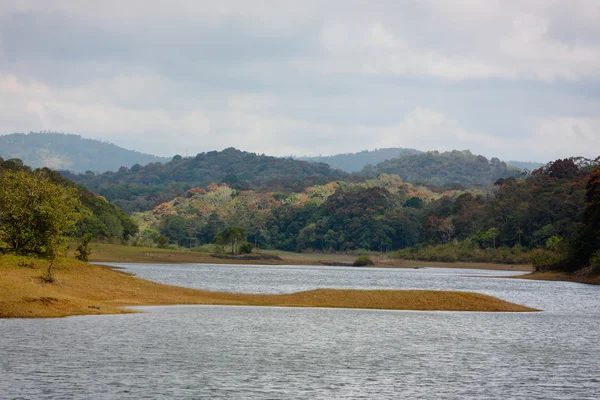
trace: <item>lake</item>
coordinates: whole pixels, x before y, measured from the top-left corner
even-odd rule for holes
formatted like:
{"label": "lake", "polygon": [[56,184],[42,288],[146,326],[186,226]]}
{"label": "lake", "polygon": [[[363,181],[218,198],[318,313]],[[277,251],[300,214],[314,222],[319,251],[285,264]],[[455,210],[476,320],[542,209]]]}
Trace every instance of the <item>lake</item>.
{"label": "lake", "polygon": [[26,398],[39,399],[49,398],[255,398],[259,399],[318,398],[465,398],[600,399],[600,287],[566,282],[545,282],[503,278],[515,272],[447,269],[390,269],[338,267],[113,264],[148,280],[202,289],[254,293],[281,293],[325,287],[331,288],[464,290],[479,292],[544,310],[540,313],[417,312],[405,311],[199,306],[142,307],[143,313],[131,315],[88,316],[49,320],[0,320],[0,399]]}

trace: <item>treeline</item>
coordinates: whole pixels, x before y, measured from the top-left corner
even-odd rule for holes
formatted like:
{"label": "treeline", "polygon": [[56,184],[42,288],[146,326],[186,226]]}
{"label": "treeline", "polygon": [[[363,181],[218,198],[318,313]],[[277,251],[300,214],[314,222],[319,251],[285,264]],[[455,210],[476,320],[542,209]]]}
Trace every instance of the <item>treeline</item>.
{"label": "treeline", "polygon": [[[69,234],[73,236],[80,237],[87,233],[91,234],[93,237],[101,239],[113,238],[126,239],[135,235],[138,231],[138,227],[136,223],[118,207],[110,203],[103,197],[93,194],[82,186],[78,185],[62,176],[57,172],[46,168],[34,170],[25,164],[19,159],[13,159],[5,160],[0,157],[0,177],[7,171],[22,172],[30,175],[37,174],[41,174],[50,182],[61,187],[72,189],[78,198],[80,205],[78,211],[80,217],[76,223],[73,230]],[[0,207],[7,207],[7,204],[0,204]]]}
{"label": "treeline", "polygon": [[145,166],[137,164],[130,168],[122,167],[116,172],[108,172],[98,175],[91,173],[77,175],[63,171],[64,176],[81,184],[90,190],[103,196],[127,212],[150,210],[160,204],[182,195],[188,190],[194,187],[205,187],[213,182],[224,183],[238,191],[253,190],[258,192],[275,191],[286,193],[301,191],[307,187],[322,184],[338,179],[353,180],[348,174],[331,168],[325,164],[273,157],[240,151],[233,148],[229,148],[219,152],[215,151],[198,154],[194,157],[184,158],[178,155],[165,164],[151,163]]}

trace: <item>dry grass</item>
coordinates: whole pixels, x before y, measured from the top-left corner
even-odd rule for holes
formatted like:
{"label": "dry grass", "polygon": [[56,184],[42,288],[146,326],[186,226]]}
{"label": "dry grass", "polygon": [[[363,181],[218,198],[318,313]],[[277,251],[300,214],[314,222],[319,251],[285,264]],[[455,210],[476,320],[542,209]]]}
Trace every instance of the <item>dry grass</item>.
{"label": "dry grass", "polygon": [[583,276],[571,274],[565,272],[553,271],[548,271],[544,272],[534,272],[530,274],[522,275],[511,278],[524,279],[536,280],[555,281],[564,281],[580,283],[593,284],[600,285],[600,276]]}
{"label": "dry grass", "polygon": [[533,266],[526,264],[509,264],[491,263],[469,262],[446,262],[430,261],[408,260],[403,259],[381,258],[374,257],[377,267],[404,268],[412,268],[416,267],[423,268],[446,268],[469,269],[499,270],[520,271],[533,271]]}
{"label": "dry grass", "polygon": [[26,264],[34,263],[33,268],[29,265],[23,266],[22,258],[14,256],[1,256],[0,261],[0,317],[60,317],[76,315],[126,313],[132,312],[120,306],[143,305],[197,304],[349,308],[408,310],[489,311],[536,311],[529,308],[507,302],[488,296],[464,292],[375,290],[371,291],[322,289],[283,295],[242,294],[202,291],[165,285],[142,280],[121,272],[72,260],[63,260],[57,267],[55,284],[42,283],[41,277],[47,264],[44,260],[26,260]]}

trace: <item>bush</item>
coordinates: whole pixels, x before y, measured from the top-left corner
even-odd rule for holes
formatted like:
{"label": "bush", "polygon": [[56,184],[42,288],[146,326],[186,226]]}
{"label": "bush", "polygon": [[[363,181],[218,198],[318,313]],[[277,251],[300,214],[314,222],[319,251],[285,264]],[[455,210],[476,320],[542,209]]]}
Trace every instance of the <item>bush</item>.
{"label": "bush", "polygon": [[600,250],[599,250],[595,252],[590,259],[590,264],[594,271],[600,271]]}
{"label": "bush", "polygon": [[82,238],[76,250],[75,255],[76,258],[81,261],[87,262],[91,253],[90,244],[92,237],[91,233],[86,233]]}
{"label": "bush", "polygon": [[253,245],[250,243],[246,241],[242,242],[241,242],[238,247],[238,253],[241,254],[251,254],[253,249]]}
{"label": "bush", "polygon": [[167,248],[167,246],[169,242],[169,238],[165,236],[160,235],[153,238],[154,243],[160,248]]}
{"label": "bush", "polygon": [[363,255],[358,257],[357,257],[354,262],[354,266],[363,266],[372,265],[374,264],[370,257],[367,255]]}
{"label": "bush", "polygon": [[542,271],[546,270],[551,269],[557,266],[561,263],[562,259],[561,255],[559,253],[547,250],[539,249],[535,249],[528,253],[527,257],[527,261],[532,264],[536,271]]}

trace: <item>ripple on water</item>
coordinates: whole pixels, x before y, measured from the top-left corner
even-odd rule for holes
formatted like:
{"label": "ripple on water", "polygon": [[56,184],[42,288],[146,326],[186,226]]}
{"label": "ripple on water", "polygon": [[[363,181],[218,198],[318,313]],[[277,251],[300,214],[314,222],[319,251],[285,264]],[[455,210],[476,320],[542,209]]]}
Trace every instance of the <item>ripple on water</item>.
{"label": "ripple on water", "polygon": [[[600,298],[597,287],[557,282],[544,282],[464,276],[465,271],[441,270],[361,270],[350,268],[179,266],[137,266],[129,268],[140,277],[202,289],[274,293],[311,289],[315,287],[445,289],[477,291],[546,310],[541,313],[475,313],[205,306],[149,307],[143,314],[75,317],[51,320],[0,320],[0,398],[267,398],[478,398],[599,399],[600,344],[596,337],[600,327]],[[469,275],[490,273],[469,271]]]}

